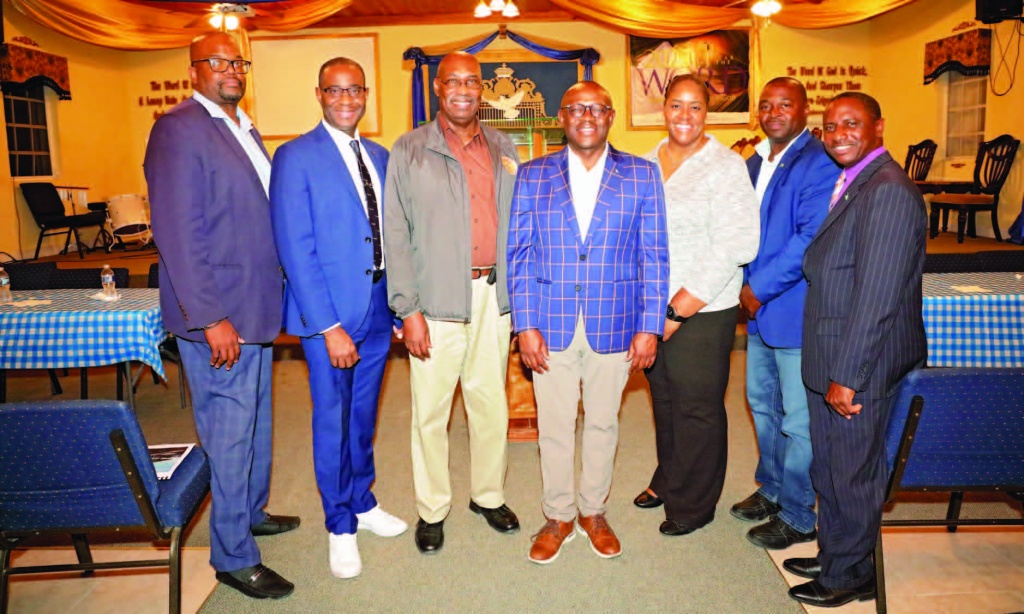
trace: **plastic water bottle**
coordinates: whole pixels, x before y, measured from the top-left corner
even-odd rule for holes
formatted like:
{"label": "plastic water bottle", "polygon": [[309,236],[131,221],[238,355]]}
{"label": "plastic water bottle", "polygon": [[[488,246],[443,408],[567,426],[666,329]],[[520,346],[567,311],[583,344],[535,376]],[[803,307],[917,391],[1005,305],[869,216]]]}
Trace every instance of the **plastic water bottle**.
{"label": "plastic water bottle", "polygon": [[115,287],[115,279],[113,271],[109,266],[105,264],[101,273],[101,278],[103,291],[102,293],[105,300],[113,300],[117,298],[117,295]]}
{"label": "plastic water bottle", "polygon": [[0,305],[6,305],[14,303],[10,285],[10,278],[7,272],[0,266]]}

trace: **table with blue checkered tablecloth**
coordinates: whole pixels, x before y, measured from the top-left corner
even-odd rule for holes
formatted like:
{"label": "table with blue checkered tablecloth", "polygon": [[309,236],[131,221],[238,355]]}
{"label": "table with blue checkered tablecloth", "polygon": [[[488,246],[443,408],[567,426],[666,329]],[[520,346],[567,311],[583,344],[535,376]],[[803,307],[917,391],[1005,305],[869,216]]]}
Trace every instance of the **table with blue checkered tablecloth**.
{"label": "table with blue checkered tablecloth", "polygon": [[928,367],[1024,367],[1024,281],[1014,273],[943,273],[923,275],[923,313],[928,346]]}
{"label": "table with blue checkered tablecloth", "polygon": [[[13,292],[15,304],[0,306],[0,369],[41,369],[91,367],[138,361],[150,366],[160,377],[165,377],[158,345],[168,336],[162,324],[158,289],[121,288],[119,300],[107,302],[90,298],[98,293],[98,289],[73,289]],[[34,299],[51,302],[42,305],[18,306],[19,302]]]}

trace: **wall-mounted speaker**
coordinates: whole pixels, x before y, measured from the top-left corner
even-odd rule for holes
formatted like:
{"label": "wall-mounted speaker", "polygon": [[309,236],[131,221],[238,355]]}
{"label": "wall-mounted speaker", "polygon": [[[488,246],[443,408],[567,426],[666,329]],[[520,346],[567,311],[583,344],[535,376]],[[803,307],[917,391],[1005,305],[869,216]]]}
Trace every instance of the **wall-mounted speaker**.
{"label": "wall-mounted speaker", "polygon": [[1024,0],[976,0],[976,19],[986,24],[991,24],[998,23],[1004,20],[1011,19],[1020,18],[1024,12]]}

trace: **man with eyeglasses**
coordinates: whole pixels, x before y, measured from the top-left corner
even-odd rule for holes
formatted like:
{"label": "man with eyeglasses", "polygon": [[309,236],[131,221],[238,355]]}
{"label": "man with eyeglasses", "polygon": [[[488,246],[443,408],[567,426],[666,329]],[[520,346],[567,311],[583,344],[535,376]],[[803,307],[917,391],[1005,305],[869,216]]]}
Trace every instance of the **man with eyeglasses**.
{"label": "man with eyeglasses", "polygon": [[452,495],[449,472],[448,433],[454,390],[460,379],[469,430],[471,462],[470,510],[483,516],[490,526],[503,534],[519,530],[519,520],[505,503],[504,485],[507,463],[508,410],[505,383],[510,341],[509,305],[505,280],[508,215],[518,160],[516,148],[506,135],[478,122],[482,83],[480,65],[470,53],[458,52],[447,55],[439,65],[433,87],[440,103],[436,119],[400,137],[393,146],[386,179],[385,240],[390,306],[404,322],[404,342],[410,354],[412,405],[412,466],[419,519],[415,533],[416,547],[425,554],[436,553],[444,543],[443,523],[451,508]]}
{"label": "man with eyeglasses", "polygon": [[[630,374],[652,366],[657,352],[657,338],[663,332],[668,291],[668,249],[663,188],[655,164],[608,146],[608,133],[616,115],[608,92],[595,82],[580,82],[565,91],[558,114],[569,144],[565,149],[524,164],[519,173],[512,204],[508,242],[509,282],[513,324],[524,365],[532,370],[536,400],[543,487],[542,504],[546,522],[535,536],[528,556],[533,563],[548,564],[556,559],[562,546],[578,533],[588,539],[592,549],[601,559],[620,556],[622,547],[605,517],[618,435],[618,418],[623,390]],[[584,413],[582,467],[577,500],[575,489],[575,436],[581,384]]]}
{"label": "man with eyeglasses", "polygon": [[393,314],[388,307],[381,231],[382,185],[388,158],[387,149],[359,135],[358,124],[366,108],[365,72],[355,60],[339,57],[326,61],[320,69],[315,95],[323,111],[323,120],[311,131],[281,146],[275,153],[270,191],[272,221],[279,254],[286,274],[286,326],[289,333],[300,337],[308,367],[313,409],[312,425],[314,466],[329,536],[329,565],[334,577],[351,578],[360,575],[362,566],[356,540],[357,528],[385,537],[398,536],[408,528],[406,523],[381,509],[370,489],[375,479],[373,443],[380,392],[392,334]]}
{"label": "man with eyeglasses", "polygon": [[263,509],[268,500],[272,454],[271,377],[272,343],[281,330],[282,277],[271,226],[268,193],[271,171],[270,158],[248,116],[238,105],[245,92],[249,64],[230,35],[217,33],[195,38],[190,47],[190,76],[195,94],[157,120],[150,135],[144,165],[152,211],[153,232],[160,247],[160,290],[163,325],[177,337],[183,366],[191,388],[196,428],[211,466],[211,562],[219,581],[253,598],[280,598],[291,594],[294,585],[263,564],[254,536],[280,534],[300,526],[298,517],[269,515]]}

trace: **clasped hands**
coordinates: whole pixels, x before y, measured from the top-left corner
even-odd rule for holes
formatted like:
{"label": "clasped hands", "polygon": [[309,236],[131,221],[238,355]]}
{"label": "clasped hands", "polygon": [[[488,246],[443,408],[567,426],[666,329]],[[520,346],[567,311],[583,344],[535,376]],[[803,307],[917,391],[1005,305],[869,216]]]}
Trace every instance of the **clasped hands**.
{"label": "clasped hands", "polygon": [[[546,342],[541,332],[536,329],[529,329],[519,333],[519,349],[522,360],[525,366],[535,372],[544,373],[549,370],[548,360],[550,355]],[[629,372],[633,373],[650,367],[654,362],[657,351],[657,337],[650,333],[636,333],[633,338],[625,360],[631,363]]]}

